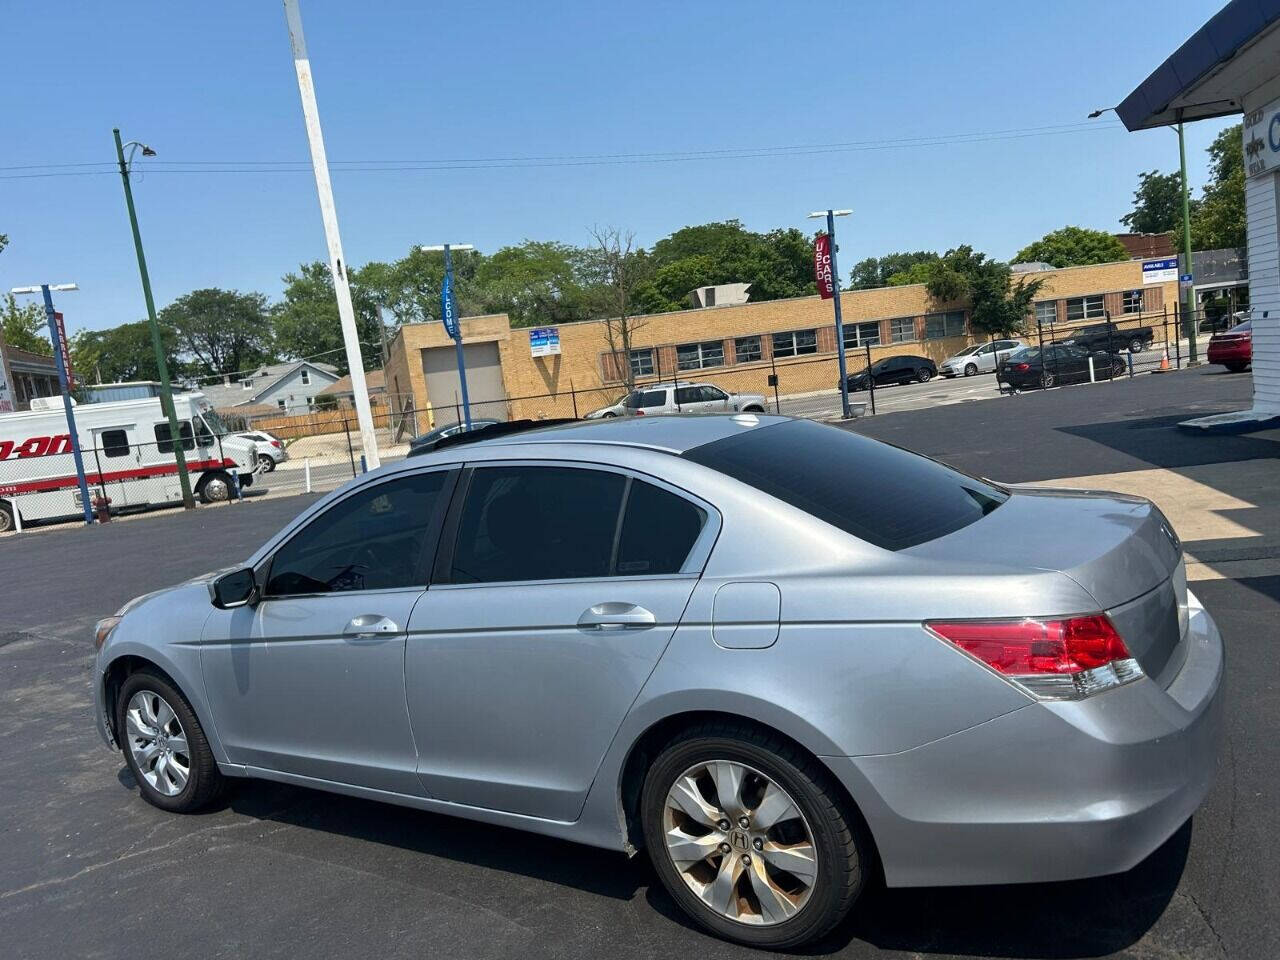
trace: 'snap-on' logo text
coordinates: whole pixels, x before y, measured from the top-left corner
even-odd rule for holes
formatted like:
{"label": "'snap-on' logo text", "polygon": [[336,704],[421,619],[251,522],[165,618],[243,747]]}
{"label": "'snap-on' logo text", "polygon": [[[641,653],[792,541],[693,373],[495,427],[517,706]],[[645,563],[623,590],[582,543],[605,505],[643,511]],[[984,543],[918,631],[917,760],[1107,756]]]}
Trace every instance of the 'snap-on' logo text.
{"label": "'snap-on' logo text", "polygon": [[70,434],[65,435],[32,437],[20,443],[9,440],[0,440],[0,460],[12,458],[35,457],[68,453],[71,452]]}

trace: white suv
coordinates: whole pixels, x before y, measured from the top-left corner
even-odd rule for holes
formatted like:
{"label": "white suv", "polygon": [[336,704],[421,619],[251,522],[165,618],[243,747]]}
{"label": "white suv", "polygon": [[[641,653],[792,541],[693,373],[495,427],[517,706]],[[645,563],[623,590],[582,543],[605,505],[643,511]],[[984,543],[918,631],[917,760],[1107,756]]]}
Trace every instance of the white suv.
{"label": "white suv", "polygon": [[727,393],[714,385],[682,381],[672,383],[658,383],[646,385],[631,392],[622,402],[623,415],[632,416],[670,414],[695,414],[729,412],[744,412],[765,413],[766,401],[764,395]]}

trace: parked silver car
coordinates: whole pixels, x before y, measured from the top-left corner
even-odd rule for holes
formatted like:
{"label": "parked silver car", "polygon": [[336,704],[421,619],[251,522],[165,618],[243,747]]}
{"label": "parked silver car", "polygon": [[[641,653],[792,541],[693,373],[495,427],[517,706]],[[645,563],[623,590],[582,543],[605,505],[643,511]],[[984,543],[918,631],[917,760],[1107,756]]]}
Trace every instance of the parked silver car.
{"label": "parked silver car", "polygon": [[764,395],[729,393],[712,384],[701,384],[690,381],[648,384],[633,391],[621,402],[625,416],[652,416],[666,414],[695,414],[736,412],[765,413],[767,401]]}
{"label": "parked silver car", "polygon": [[971,376],[978,374],[994,372],[998,363],[1023,346],[1019,341],[1006,339],[973,345],[939,364],[938,370],[944,377]]}
{"label": "parked silver car", "polygon": [[629,394],[624,394],[616,398],[613,402],[603,407],[595,409],[587,413],[582,417],[586,420],[605,419],[626,415],[624,404]]}
{"label": "parked silver car", "polygon": [[289,458],[285,445],[281,440],[266,431],[260,430],[233,433],[234,437],[242,438],[253,442],[255,446],[255,452],[256,468],[263,473],[273,472],[276,466]]}
{"label": "parked silver car", "polygon": [[620,418],[466,441],[365,474],[313,505],[240,566],[133,600],[97,626],[93,681],[98,727],[109,745],[119,745],[145,799],[168,811],[193,811],[214,799],[229,778],[256,777],[377,799],[650,856],[670,896],[702,926],[732,940],[774,949],[803,943],[831,929],[851,907],[878,862],[889,886],[987,884],[1079,878],[1129,869],[1163,843],[1198,807],[1210,785],[1221,719],[1222,640],[1211,618],[1187,588],[1181,546],[1158,508],[1138,497],[1046,489],[1007,489],[854,433],[808,421],[742,414],[717,417]]}

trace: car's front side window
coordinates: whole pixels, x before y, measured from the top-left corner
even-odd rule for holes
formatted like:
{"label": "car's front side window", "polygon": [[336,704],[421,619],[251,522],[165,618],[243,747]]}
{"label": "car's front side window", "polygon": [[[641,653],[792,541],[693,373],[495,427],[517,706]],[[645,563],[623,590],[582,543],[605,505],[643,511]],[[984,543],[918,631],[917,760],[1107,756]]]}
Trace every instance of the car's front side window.
{"label": "car's front side window", "polygon": [[706,522],[706,512],[686,499],[654,485],[616,473],[569,466],[519,466],[477,467],[466,490],[448,574],[449,582],[461,584],[662,575],[679,573]]}
{"label": "car's front side window", "polygon": [[444,506],[442,493],[450,474],[444,469],[395,478],[357,491],[314,518],[276,552],[270,564],[265,593],[266,597],[425,586],[425,551]]}

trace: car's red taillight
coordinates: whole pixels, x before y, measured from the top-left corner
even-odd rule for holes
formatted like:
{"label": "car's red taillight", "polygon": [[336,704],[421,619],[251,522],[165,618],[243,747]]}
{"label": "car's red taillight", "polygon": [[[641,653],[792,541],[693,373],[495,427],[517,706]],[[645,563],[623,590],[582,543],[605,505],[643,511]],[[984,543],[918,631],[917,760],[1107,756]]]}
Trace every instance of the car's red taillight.
{"label": "car's red taillight", "polygon": [[281,448],[281,442],[278,440],[272,440],[271,445],[276,448]]}
{"label": "car's red taillight", "polygon": [[934,633],[1000,674],[1018,683],[1036,696],[1052,699],[1075,699],[1140,678],[1144,673],[1109,619],[1103,613],[1059,619],[930,622],[925,625]]}
{"label": "car's red taillight", "polygon": [[1027,363],[1020,363],[1015,366],[1015,370],[1024,372],[1030,369],[1030,365]]}

